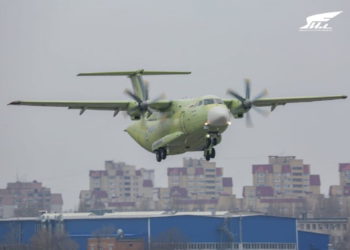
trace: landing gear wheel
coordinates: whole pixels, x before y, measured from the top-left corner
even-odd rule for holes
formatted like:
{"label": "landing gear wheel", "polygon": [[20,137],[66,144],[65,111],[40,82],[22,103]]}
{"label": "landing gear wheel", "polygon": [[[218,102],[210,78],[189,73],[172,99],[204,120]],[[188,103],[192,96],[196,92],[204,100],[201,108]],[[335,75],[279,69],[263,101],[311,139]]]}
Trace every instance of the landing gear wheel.
{"label": "landing gear wheel", "polygon": [[161,159],[165,160],[167,156],[167,152],[165,148],[161,148],[160,150],[159,148]]}
{"label": "landing gear wheel", "polygon": [[216,154],[215,150],[216,149],[212,148],[210,155],[211,158],[215,158]]}
{"label": "landing gear wheel", "polygon": [[155,151],[156,156],[156,160],[159,162],[161,162],[162,159],[161,152],[158,150]]}
{"label": "landing gear wheel", "polygon": [[204,154],[206,160],[209,161],[211,159],[211,155],[209,151],[210,150],[206,150]]}

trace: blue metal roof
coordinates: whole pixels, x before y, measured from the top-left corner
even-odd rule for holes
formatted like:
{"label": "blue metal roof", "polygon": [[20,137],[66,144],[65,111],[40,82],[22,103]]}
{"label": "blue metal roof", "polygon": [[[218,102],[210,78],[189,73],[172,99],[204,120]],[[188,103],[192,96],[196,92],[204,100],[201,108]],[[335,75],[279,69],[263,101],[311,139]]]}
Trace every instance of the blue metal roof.
{"label": "blue metal roof", "polygon": [[[173,230],[177,232],[188,242],[219,242],[272,243],[297,243],[296,226],[296,219],[290,218],[260,215],[242,216],[228,216],[191,215],[183,213],[175,215],[150,216],[148,213],[145,217],[135,216],[129,218],[126,216],[93,216],[65,217],[58,217],[64,220],[57,220],[50,218],[45,222],[53,228],[63,222],[64,229],[70,237],[78,243],[81,249],[87,249],[87,239],[92,236],[99,230],[105,228],[122,229],[125,235],[133,235],[133,237],[142,238],[147,242],[149,233],[152,241],[157,241],[165,232]],[[36,220],[4,220],[0,221],[0,235],[4,235],[14,223],[20,225],[23,244],[28,242],[35,233],[35,230],[42,221],[38,219]],[[312,235],[304,234],[299,234],[299,241],[302,246],[308,243],[303,242],[318,240],[318,238]],[[323,238],[320,244],[325,244]],[[148,229],[150,225],[150,233]]]}

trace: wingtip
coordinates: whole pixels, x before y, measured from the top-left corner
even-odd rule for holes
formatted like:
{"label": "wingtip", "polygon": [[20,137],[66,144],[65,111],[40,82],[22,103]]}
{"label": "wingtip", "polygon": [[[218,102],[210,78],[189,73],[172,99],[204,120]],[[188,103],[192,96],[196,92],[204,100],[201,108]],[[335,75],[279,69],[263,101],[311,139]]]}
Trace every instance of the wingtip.
{"label": "wingtip", "polygon": [[345,95],[341,97],[344,99],[347,99],[347,96]]}
{"label": "wingtip", "polygon": [[21,101],[14,101],[7,104],[8,105],[20,105],[21,103]]}

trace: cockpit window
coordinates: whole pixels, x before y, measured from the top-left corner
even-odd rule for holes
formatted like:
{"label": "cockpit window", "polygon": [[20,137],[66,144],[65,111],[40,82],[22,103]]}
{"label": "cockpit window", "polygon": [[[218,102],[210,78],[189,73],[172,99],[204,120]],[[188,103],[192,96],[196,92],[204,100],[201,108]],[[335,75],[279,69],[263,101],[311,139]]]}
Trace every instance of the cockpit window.
{"label": "cockpit window", "polygon": [[204,101],[204,105],[213,104],[214,104],[214,99],[205,99]]}
{"label": "cockpit window", "polygon": [[[223,101],[221,99],[217,98],[213,99],[206,99],[202,102],[204,102],[204,105],[215,104],[223,104]],[[201,105],[200,103],[199,105]]]}
{"label": "cockpit window", "polygon": [[215,99],[215,103],[219,104],[223,104],[223,101],[220,99]]}

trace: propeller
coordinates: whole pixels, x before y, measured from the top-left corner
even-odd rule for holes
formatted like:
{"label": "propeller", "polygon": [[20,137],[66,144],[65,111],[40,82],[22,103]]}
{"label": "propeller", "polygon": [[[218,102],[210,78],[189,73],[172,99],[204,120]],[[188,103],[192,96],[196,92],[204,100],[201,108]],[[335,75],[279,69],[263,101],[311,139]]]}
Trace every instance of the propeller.
{"label": "propeller", "polygon": [[237,110],[241,110],[243,109],[246,114],[245,116],[246,120],[246,126],[249,127],[253,127],[253,123],[249,112],[252,107],[256,112],[265,117],[269,114],[269,112],[258,107],[254,105],[254,102],[266,96],[268,93],[266,89],[262,90],[259,94],[252,99],[250,99],[251,89],[251,84],[249,79],[245,79],[245,98],[233,90],[228,88],[227,93],[237,99],[241,102],[241,105],[234,110],[233,111]]}
{"label": "propeller", "polygon": [[131,109],[130,112],[132,113],[137,110],[142,114],[146,114],[144,113],[148,112],[150,116],[155,110],[155,109],[151,107],[153,103],[155,103],[166,98],[164,94],[162,94],[155,98],[150,101],[149,100],[149,85],[145,80],[144,84],[141,84],[141,90],[143,94],[143,98],[142,98],[138,96],[130,90],[129,89],[125,89],[124,93],[137,102],[137,106]]}

